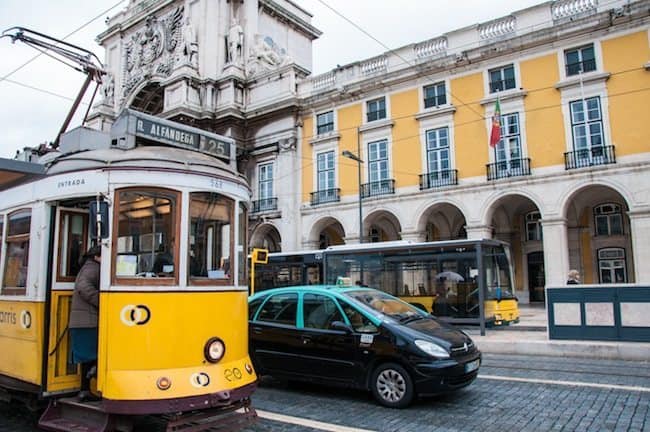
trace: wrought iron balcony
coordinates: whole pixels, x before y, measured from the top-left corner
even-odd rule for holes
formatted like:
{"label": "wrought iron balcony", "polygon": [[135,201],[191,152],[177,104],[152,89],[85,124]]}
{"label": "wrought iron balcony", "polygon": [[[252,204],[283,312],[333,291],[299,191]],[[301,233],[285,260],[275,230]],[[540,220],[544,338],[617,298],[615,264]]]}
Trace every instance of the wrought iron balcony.
{"label": "wrought iron balcony", "polygon": [[512,159],[509,161],[502,161],[486,165],[487,169],[487,177],[488,181],[503,178],[519,176],[530,175],[530,158],[523,158],[519,159]]}
{"label": "wrought iron balcony", "polygon": [[395,179],[388,179],[379,181],[367,183],[361,185],[362,198],[381,195],[394,194],[395,190],[394,187],[395,183]]}
{"label": "wrought iron balcony", "polygon": [[601,165],[612,164],[616,163],[614,146],[598,146],[594,147],[564,153],[565,159],[565,170]]}
{"label": "wrought iron balcony", "polygon": [[252,213],[256,213],[269,211],[273,211],[277,210],[277,198],[267,198],[251,202],[253,205]]}
{"label": "wrought iron balcony", "polygon": [[584,72],[596,71],[596,63],[595,59],[589,59],[583,61],[572,63],[566,65],[566,72],[567,76],[571,76],[581,74],[579,73]]}
{"label": "wrought iron balcony", "polygon": [[336,202],[340,201],[340,188],[334,188],[332,189],[325,189],[310,193],[311,197],[311,205],[317,205],[327,203]]}
{"label": "wrought iron balcony", "polygon": [[451,185],[458,185],[457,174],[457,170],[441,170],[419,175],[420,183],[420,190],[422,190],[434,188]]}

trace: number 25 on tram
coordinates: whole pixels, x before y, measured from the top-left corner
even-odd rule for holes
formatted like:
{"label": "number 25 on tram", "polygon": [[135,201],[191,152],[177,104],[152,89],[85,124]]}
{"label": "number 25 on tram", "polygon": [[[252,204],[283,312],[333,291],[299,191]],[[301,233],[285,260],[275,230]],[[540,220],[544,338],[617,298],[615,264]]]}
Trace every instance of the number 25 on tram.
{"label": "number 25 on tram", "polygon": [[[76,130],[87,150],[62,139],[60,150],[52,153],[40,176],[23,171],[25,178],[0,192],[0,391],[7,398],[32,397],[54,401],[41,419],[41,426],[55,431],[61,413],[55,410],[66,401],[62,396],[76,392],[80,385],[80,369],[72,363],[68,323],[72,293],[81,255],[96,241],[102,243],[98,335],[98,360],[93,392],[101,398],[98,410],[111,419],[130,420],[132,415],[163,415],[177,422],[190,421],[197,411],[205,417],[229,411],[231,416],[242,412],[246,422],[256,417],[249,398],[256,386],[257,378],[248,355],[246,263],[245,257],[248,185],[236,170],[232,140],[129,110],[115,122],[131,125],[143,120],[178,131],[172,138],[183,133],[202,138],[226,140],[229,152],[218,156],[175,146],[171,139],[157,141],[137,133],[126,137],[133,144],[125,149],[114,148],[112,137]],[[207,427],[218,427],[218,421],[203,423]]]}

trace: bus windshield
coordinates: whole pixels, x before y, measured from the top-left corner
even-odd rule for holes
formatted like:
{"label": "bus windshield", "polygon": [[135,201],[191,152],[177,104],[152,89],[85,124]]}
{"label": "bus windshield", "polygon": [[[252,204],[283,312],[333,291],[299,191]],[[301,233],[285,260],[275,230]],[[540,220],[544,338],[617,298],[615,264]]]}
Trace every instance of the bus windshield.
{"label": "bus windshield", "polygon": [[512,288],[512,284],[510,276],[510,269],[508,257],[506,251],[503,247],[486,247],[484,254],[484,263],[486,283],[487,288],[486,299],[491,300],[511,299],[515,298]]}

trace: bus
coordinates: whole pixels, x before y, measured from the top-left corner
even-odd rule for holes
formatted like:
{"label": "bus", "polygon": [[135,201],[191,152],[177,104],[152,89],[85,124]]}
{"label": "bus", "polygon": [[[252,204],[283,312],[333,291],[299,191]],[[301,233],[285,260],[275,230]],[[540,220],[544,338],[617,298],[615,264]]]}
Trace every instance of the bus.
{"label": "bus", "polygon": [[[232,139],[126,108],[107,133],[81,127],[62,135],[59,148],[48,148],[37,163],[0,159],[0,385],[0,399],[50,403],[38,422],[46,430],[128,430],[143,415],[157,417],[174,430],[234,430],[257,419],[250,400],[258,381],[247,349],[247,219],[250,191],[247,181],[236,169],[235,143]],[[72,362],[68,320],[79,259],[91,245],[101,245],[97,369],[90,387],[98,400],[82,402],[75,396],[81,387],[80,367]]]}
{"label": "bus", "polygon": [[502,241],[488,239],[474,240],[462,240],[427,242],[395,241],[333,246],[326,249],[297,252],[271,253],[268,257],[268,264],[257,266],[255,270],[255,286],[257,290],[288,286],[315,284],[335,284],[339,278],[347,278],[355,284],[374,287],[396,296],[453,323],[480,323],[482,319],[487,325],[499,326],[519,322],[518,301],[513,292],[513,273],[508,245]]}

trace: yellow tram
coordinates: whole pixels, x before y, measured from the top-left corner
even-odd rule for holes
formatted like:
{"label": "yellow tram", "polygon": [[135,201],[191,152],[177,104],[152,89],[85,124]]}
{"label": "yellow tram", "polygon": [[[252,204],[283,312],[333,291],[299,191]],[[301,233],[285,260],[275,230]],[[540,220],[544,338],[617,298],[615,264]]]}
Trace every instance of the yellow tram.
{"label": "yellow tram", "polygon": [[[69,430],[82,426],[90,430],[129,430],[134,415],[162,415],[177,426],[191,422],[197,431],[221,426],[228,431],[254,420],[255,414],[249,401],[258,381],[248,354],[246,243],[247,204],[250,194],[246,179],[237,173],[234,142],[228,138],[126,109],[108,134],[80,127],[62,136],[59,149],[40,155],[41,166],[2,159],[0,166],[0,397],[47,399],[50,403],[39,424],[49,430]],[[80,256],[96,241],[102,244],[97,375],[94,381],[95,393],[102,398],[97,402],[79,403],[68,397],[80,389],[80,372],[72,362],[67,327],[71,297]],[[90,410],[95,414],[65,416],[72,410]],[[92,417],[99,417],[90,425],[76,424]]]}

